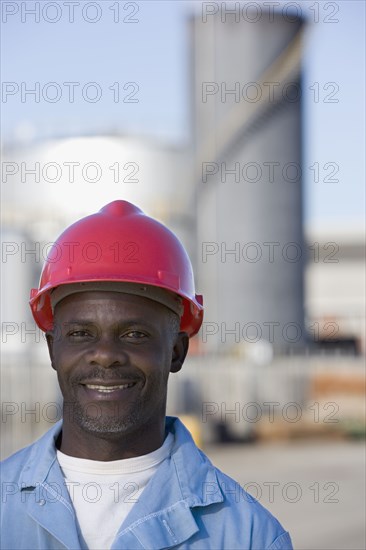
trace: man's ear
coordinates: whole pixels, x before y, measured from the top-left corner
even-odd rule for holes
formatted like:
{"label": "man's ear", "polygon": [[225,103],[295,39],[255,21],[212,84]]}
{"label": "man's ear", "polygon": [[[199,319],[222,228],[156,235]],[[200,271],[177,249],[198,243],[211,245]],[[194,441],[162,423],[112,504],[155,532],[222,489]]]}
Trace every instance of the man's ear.
{"label": "man's ear", "polygon": [[46,334],[46,338],[49,354],[51,361],[51,365],[54,370],[56,370],[55,366],[54,365],[54,355],[53,351],[54,339],[53,332],[51,331],[47,331]]}
{"label": "man's ear", "polygon": [[179,332],[177,335],[174,347],[172,353],[172,360],[171,365],[170,372],[174,373],[179,371],[181,369],[187,354],[189,346],[189,338],[186,332]]}

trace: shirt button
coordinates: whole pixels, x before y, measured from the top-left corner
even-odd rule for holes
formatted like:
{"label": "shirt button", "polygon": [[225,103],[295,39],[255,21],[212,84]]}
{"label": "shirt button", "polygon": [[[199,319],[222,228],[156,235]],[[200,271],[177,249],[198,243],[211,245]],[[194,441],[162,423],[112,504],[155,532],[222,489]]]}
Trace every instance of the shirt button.
{"label": "shirt button", "polygon": [[46,502],[44,499],[42,499],[39,501],[39,505],[41,506],[44,506]]}

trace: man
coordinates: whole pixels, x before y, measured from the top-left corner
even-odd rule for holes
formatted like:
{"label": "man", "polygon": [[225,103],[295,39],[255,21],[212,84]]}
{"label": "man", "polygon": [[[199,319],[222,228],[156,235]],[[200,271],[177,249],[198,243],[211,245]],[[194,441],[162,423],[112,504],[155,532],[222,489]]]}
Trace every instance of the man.
{"label": "man", "polygon": [[275,518],[231,479],[215,468],[194,443],[189,433],[177,418],[165,417],[168,374],[180,371],[187,353],[189,337],[197,333],[203,318],[202,298],[195,294],[192,270],[188,256],[178,239],[164,226],[143,214],[137,207],[124,201],[116,201],[69,227],[55,243],[45,264],[38,289],[32,291],[30,305],[38,326],[46,332],[51,362],[56,372],[64,400],[62,419],[37,442],[7,459],[2,465],[2,491],[1,549],[163,549],[167,548],[204,549],[291,549],[291,539]]}

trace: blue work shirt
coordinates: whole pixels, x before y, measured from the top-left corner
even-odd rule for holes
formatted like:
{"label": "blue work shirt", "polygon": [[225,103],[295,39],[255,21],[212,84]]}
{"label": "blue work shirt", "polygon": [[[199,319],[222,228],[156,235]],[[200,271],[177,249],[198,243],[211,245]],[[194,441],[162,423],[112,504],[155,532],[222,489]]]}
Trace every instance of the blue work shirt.
{"label": "blue work shirt", "polygon": [[[120,528],[111,549],[166,549],[225,550],[244,549],[269,550],[292,549],[290,536],[270,513],[233,480],[214,467],[204,453],[195,445],[189,432],[177,418],[167,416],[166,427],[174,436],[174,443],[171,455],[160,465]],[[86,547],[80,542],[77,520],[65,481],[56,457],[56,441],[62,426],[61,421],[56,424],[38,441],[8,458],[2,464],[1,549],[28,549],[80,549]]]}

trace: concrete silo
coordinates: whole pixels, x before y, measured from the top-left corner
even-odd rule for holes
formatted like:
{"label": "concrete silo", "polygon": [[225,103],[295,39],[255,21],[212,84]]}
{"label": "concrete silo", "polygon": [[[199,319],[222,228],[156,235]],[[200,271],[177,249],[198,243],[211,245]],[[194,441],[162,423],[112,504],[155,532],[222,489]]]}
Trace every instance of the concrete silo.
{"label": "concrete silo", "polygon": [[205,298],[206,315],[201,338],[203,349],[210,351],[223,350],[240,343],[270,342],[277,351],[282,352],[304,342],[303,287],[304,248],[303,242],[301,166],[301,49],[302,20],[286,11],[277,13],[255,4],[256,8],[249,9],[235,2],[237,11],[225,12],[226,4],[206,3],[210,10],[192,18],[194,128],[196,159],[197,251],[198,285]]}

